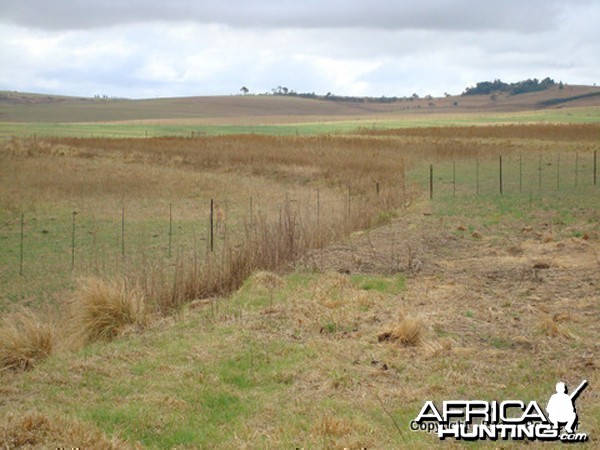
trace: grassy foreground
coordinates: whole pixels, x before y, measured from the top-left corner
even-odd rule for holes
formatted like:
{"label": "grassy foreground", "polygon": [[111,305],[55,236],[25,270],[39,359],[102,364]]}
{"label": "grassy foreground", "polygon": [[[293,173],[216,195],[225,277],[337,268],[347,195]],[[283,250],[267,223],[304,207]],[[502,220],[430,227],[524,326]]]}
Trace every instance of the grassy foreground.
{"label": "grassy foreground", "polygon": [[[387,196],[396,203],[405,186],[402,175],[407,166],[407,186],[420,185],[427,198],[428,163],[435,163],[435,194],[432,202],[407,198],[408,210],[382,203],[383,227],[337,234],[333,246],[315,246],[299,261],[286,260],[281,273],[256,271],[228,296],[188,296],[166,315],[155,314],[145,323],[133,321],[108,330],[116,339],[69,351],[69,341],[61,341],[29,371],[0,370],[0,447],[179,448],[427,448],[440,443],[435,436],[408,430],[425,400],[470,399],[538,401],[544,407],[558,380],[572,388],[585,378],[591,383],[577,403],[582,428],[592,440],[580,448],[594,448],[600,429],[596,387],[598,383],[599,195],[592,179],[592,151],[597,149],[598,126],[541,126],[506,127],[412,130],[371,135],[308,138],[249,136],[194,139],[10,141],[3,156],[2,240],[18,243],[18,216],[23,211],[41,223],[29,227],[31,252],[24,277],[18,276],[18,244],[11,244],[12,253],[3,253],[3,296],[11,308],[28,301],[42,311],[49,293],[58,305],[69,305],[74,274],[69,269],[69,214],[73,207],[94,213],[87,223],[78,215],[78,261],[97,247],[93,225],[117,217],[105,235],[119,261],[119,210],[127,193],[128,231],[142,243],[156,238],[155,259],[162,266],[177,269],[166,251],[167,207],[173,198],[181,198],[180,234],[206,234],[206,200],[218,195],[231,201],[230,230],[242,230],[244,212],[249,210],[248,195],[265,196],[264,215],[285,224],[283,209],[268,209],[280,201],[313,204],[298,223],[342,226],[352,212]],[[498,156],[504,156],[504,193],[498,194]],[[34,321],[22,320],[33,335],[47,336]],[[68,217],[60,225],[40,217],[58,212]],[[75,322],[65,315],[52,325],[59,331]],[[462,448],[470,445],[449,440],[443,446]],[[316,217],[315,194],[319,192],[322,209]],[[497,449],[497,442],[472,444]],[[527,448],[548,448],[535,442]],[[26,286],[33,291],[19,298]]]}
{"label": "grassy foreground", "polygon": [[[9,447],[23,445],[42,447],[93,443],[99,448],[296,448],[427,448],[440,442],[426,433],[410,431],[408,425],[427,399],[509,399],[537,400],[543,407],[558,379],[574,384],[586,377],[594,387],[598,382],[595,359],[598,349],[594,320],[598,311],[594,286],[581,283],[597,272],[594,261],[599,229],[587,220],[594,211],[584,210],[569,224],[553,220],[561,215],[538,208],[523,218],[517,209],[495,222],[486,222],[497,201],[492,199],[479,216],[464,216],[458,209],[441,211],[446,206],[434,202],[434,214],[423,216],[418,209],[386,227],[355,235],[348,244],[357,265],[370,264],[368,258],[385,259],[392,234],[401,232],[407,248],[416,248],[412,255],[398,256],[405,275],[350,275],[333,272],[314,273],[305,269],[283,276],[267,272],[254,273],[235,294],[226,299],[194,301],[175,316],[157,321],[140,334],[131,326],[114,342],[93,344],[76,353],[54,354],[31,371],[20,373],[0,372],[3,400],[0,406],[0,443]],[[600,428],[598,404],[592,387],[577,403],[583,430],[590,434],[592,441],[579,448],[592,448]],[[320,258],[344,265],[348,260],[331,248]],[[448,440],[443,447],[463,448],[466,444]],[[498,444],[489,441],[473,445],[496,449]],[[572,237],[574,228],[590,236]],[[509,233],[524,220],[523,230]],[[535,442],[527,448],[547,448]],[[548,235],[548,219],[552,224],[552,235]]]}

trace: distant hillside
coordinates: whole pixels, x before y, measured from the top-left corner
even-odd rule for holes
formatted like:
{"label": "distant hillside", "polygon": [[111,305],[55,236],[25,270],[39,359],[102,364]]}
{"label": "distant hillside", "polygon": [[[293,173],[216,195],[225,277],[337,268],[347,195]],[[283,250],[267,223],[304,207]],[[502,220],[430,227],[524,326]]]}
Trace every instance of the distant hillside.
{"label": "distant hillside", "polygon": [[490,94],[447,96],[441,98],[412,96],[408,98],[388,98],[377,101],[369,98],[325,96],[306,97],[301,95],[244,95],[147,99],[138,100],[72,97],[0,91],[0,122],[74,123],[80,122],[159,121],[173,120],[181,122],[232,124],[287,123],[330,120],[363,119],[392,116],[495,112],[515,112],[551,108],[574,107],[600,107],[600,88],[588,86],[552,85],[546,89],[514,95],[509,92],[494,92]]}

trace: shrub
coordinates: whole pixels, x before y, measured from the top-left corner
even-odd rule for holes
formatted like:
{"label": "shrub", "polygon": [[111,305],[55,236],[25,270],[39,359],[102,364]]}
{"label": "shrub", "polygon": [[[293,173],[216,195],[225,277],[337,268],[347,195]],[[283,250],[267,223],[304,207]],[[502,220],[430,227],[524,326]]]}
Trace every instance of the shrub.
{"label": "shrub", "polygon": [[28,369],[51,354],[56,342],[56,335],[54,327],[50,324],[41,322],[38,317],[30,311],[24,309],[20,311],[5,317],[0,321],[0,369]]}
{"label": "shrub", "polygon": [[85,278],[80,281],[79,286],[75,293],[75,298],[72,304],[71,315],[76,328],[75,335],[81,337],[84,344],[99,340],[109,340],[117,336],[128,325],[144,326],[146,322],[146,316],[145,297],[138,288],[128,286],[122,281],[108,281],[97,278]]}

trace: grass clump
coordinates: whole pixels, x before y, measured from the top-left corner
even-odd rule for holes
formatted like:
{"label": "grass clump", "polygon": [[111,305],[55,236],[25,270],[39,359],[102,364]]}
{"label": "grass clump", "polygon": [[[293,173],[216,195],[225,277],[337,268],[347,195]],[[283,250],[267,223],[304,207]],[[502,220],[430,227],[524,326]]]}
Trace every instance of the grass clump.
{"label": "grass clump", "polygon": [[28,369],[51,354],[56,345],[56,335],[54,327],[50,324],[41,322],[39,318],[30,311],[24,309],[3,318],[0,322],[0,370],[7,369]]}
{"label": "grass clump", "polygon": [[419,346],[422,342],[424,330],[424,324],[421,319],[407,316],[403,318],[394,326],[389,330],[379,334],[378,339],[379,342],[386,341],[395,341],[405,346]]}
{"label": "grass clump", "polygon": [[128,326],[144,326],[146,322],[146,306],[145,297],[139,289],[127,286],[123,281],[108,281],[92,277],[81,280],[75,294],[75,299],[72,305],[71,315],[76,327],[75,335],[81,338],[84,344],[100,340],[110,340],[118,335]]}
{"label": "grass clump", "polygon": [[29,413],[18,417],[10,416],[0,423],[0,427],[3,431],[0,435],[0,448],[28,448],[32,447],[59,448],[84,448],[119,449],[130,448],[125,443],[116,439],[109,440],[99,431],[77,422],[67,421],[61,418],[51,418],[39,413]]}

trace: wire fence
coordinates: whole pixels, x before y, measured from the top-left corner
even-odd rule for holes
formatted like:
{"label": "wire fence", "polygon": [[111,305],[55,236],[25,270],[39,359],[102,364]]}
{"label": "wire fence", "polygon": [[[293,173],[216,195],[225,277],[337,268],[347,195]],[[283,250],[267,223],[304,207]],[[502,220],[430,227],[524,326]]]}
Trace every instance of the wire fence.
{"label": "wire fence", "polygon": [[317,228],[317,240],[327,242],[329,237],[364,213],[372,214],[372,210],[364,211],[365,205],[377,203],[379,198],[383,207],[385,188],[375,181],[372,191],[366,194],[352,191],[350,187],[333,195],[330,189],[306,190],[305,194],[287,194],[280,204],[263,205],[257,196],[250,196],[243,204],[230,205],[227,200],[213,198],[203,201],[194,214],[189,212],[189,203],[170,202],[152,207],[150,216],[139,212],[139,205],[114,205],[111,215],[104,211],[98,215],[88,204],[79,208],[52,213],[30,211],[6,217],[0,224],[0,295],[15,303],[22,303],[40,296],[53,295],[70,286],[78,276],[94,274],[120,274],[139,263],[156,262],[174,266],[181,255],[193,254],[195,258],[208,258],[209,253],[218,253],[228,246],[242,245],[240,237],[261,220],[275,222],[285,220],[282,215],[291,213],[298,218],[299,226]]}
{"label": "wire fence", "polygon": [[519,154],[510,153],[505,155],[487,156],[478,158],[458,159],[433,162],[412,172],[412,177],[424,192],[428,192],[430,199],[439,198],[458,197],[468,195],[534,195],[540,197],[547,196],[560,191],[569,192],[598,186],[598,166],[597,152],[547,152]]}
{"label": "wire fence", "polygon": [[191,218],[188,211],[182,215],[184,205],[174,202],[153,207],[151,217],[131,213],[126,204],[115,205],[112,216],[98,215],[88,206],[49,214],[29,212],[7,216],[0,224],[0,295],[15,303],[50,292],[60,292],[69,286],[78,275],[126,271],[128,266],[140,261],[158,261],[173,265],[178,255],[191,252],[198,257],[220,251],[227,243],[235,242],[236,235],[254,223],[262,215],[281,222],[284,208],[295,208],[301,223],[315,225],[324,242],[333,229],[366,213],[365,206],[377,202],[380,211],[400,205],[406,195],[406,190],[415,188],[431,198],[440,200],[468,196],[552,196],[559,192],[568,192],[577,195],[597,195],[598,180],[597,151],[572,153],[549,152],[501,155],[462,159],[436,161],[417,168],[392,187],[374,180],[371,193],[355,192],[350,185],[334,197],[325,195],[318,189],[307,191],[306,195],[287,195],[282,205],[260,205],[260,198],[250,196],[243,206],[229,207],[227,202],[210,199],[199,206],[197,214]]}

